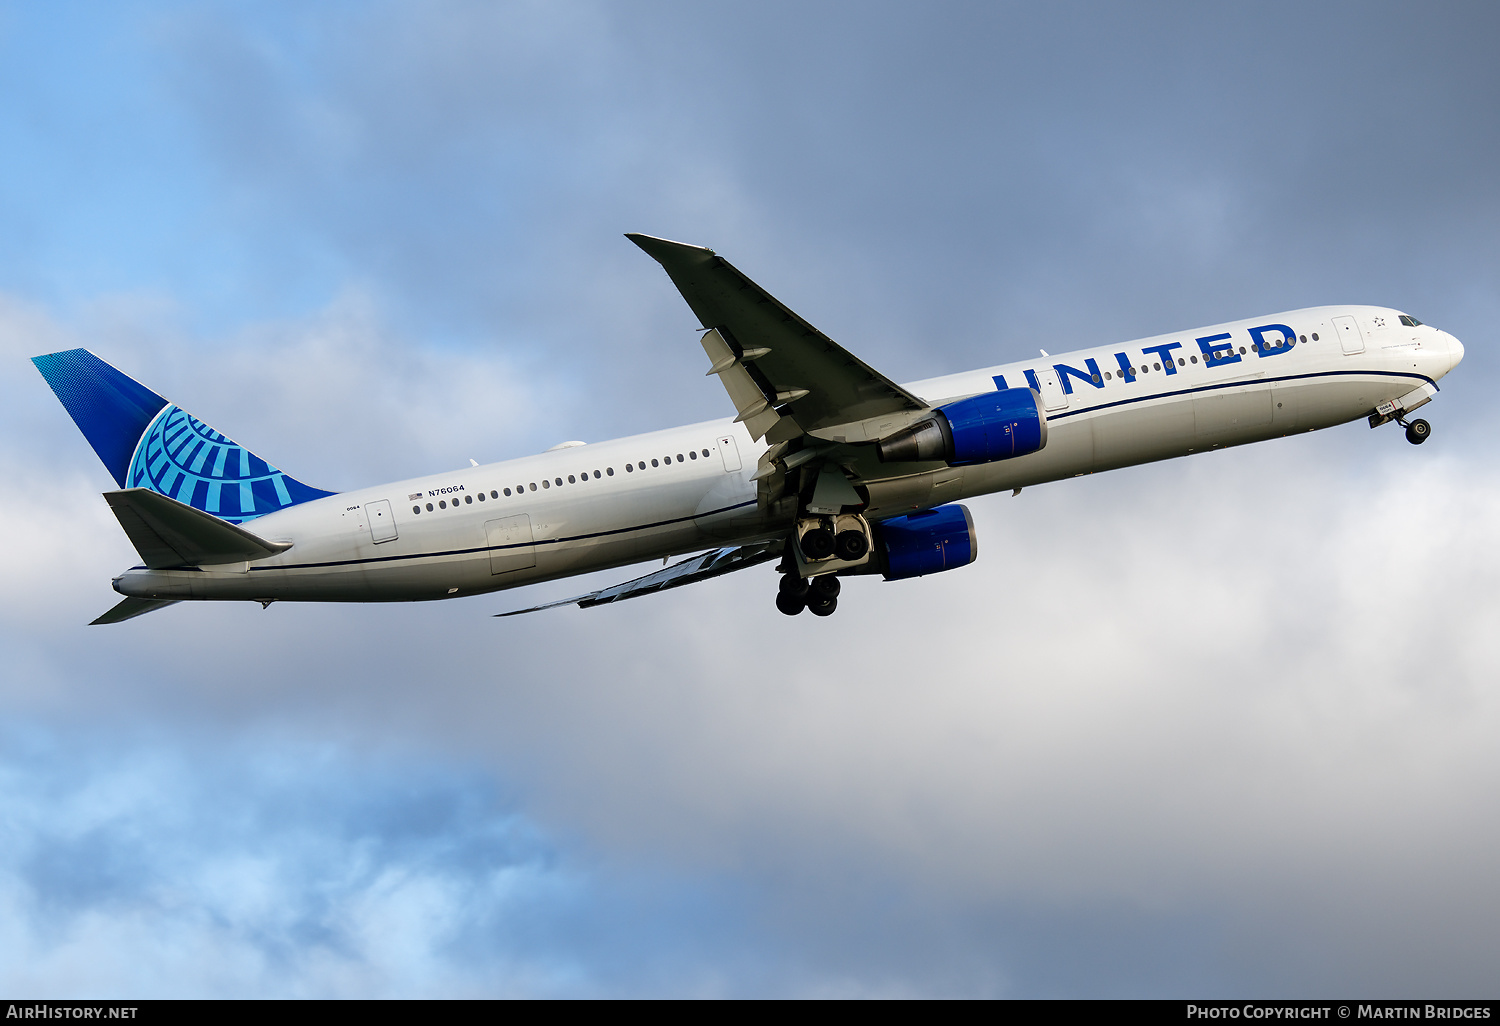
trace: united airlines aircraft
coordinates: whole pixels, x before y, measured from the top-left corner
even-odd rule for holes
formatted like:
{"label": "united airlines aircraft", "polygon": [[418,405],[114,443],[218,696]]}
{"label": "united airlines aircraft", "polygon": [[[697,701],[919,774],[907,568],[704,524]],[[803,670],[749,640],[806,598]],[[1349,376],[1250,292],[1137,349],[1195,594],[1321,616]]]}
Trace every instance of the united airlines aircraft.
{"label": "united airlines aircraft", "polygon": [[33,361],[119,486],[103,494],[142,560],[112,580],[123,600],[93,622],[116,623],[182,600],[415,601],[486,593],[659,558],[664,567],[635,580],[516,613],[568,604],[591,608],[774,561],[781,577],[774,602],[787,615],[833,613],[843,577],[874,574],[892,582],[963,567],[979,555],[973,520],[961,499],[1364,420],[1374,427],[1395,421],[1413,444],[1428,438],[1430,424],[1408,415],[1431,400],[1464,353],[1459,340],[1393,308],[1349,305],[1301,309],[900,385],[891,381],[791,311],[712,250],[640,235],[627,236],[662,265],[703,327],[702,346],[737,415],[730,418],[593,444],[570,441],[541,454],[341,493],[303,484],[82,348],[38,357]]}

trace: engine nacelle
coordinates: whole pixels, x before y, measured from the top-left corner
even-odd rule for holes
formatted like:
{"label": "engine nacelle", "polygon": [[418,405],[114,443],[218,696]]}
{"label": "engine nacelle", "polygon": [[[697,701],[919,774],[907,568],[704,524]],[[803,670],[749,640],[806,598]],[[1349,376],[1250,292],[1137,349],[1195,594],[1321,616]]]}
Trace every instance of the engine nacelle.
{"label": "engine nacelle", "polygon": [[936,408],[932,417],[879,441],[876,449],[882,462],[944,461],[951,466],[988,463],[1036,452],[1045,446],[1047,435],[1047,423],[1039,395],[1031,388],[1012,388],[984,393]]}
{"label": "engine nacelle", "polygon": [[950,504],[932,509],[885,520],[873,525],[881,558],[883,576],[887,580],[899,580],[940,572],[969,564],[977,558],[977,542],[970,513],[964,505]]}

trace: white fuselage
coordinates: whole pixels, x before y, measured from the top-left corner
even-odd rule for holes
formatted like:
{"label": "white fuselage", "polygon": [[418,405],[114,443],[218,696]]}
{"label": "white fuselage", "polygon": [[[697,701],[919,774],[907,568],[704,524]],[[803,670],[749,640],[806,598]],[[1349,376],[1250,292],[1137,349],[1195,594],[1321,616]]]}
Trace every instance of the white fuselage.
{"label": "white fuselage", "polygon": [[[120,594],[150,598],[408,602],[492,591],[788,533],[792,519],[783,505],[760,509],[753,475],[765,444],[753,442],[742,425],[724,419],[347,492],[265,515],[247,526],[260,537],[292,546],[276,556],[255,562],[174,570],[131,569],[114,581]],[[1398,311],[1376,307],[1312,308],[936,378],[905,386],[934,406],[1004,385],[1037,388],[1047,408],[1048,432],[1045,448],[1025,457],[960,468],[888,465],[865,481],[874,520],[968,497],[1346,423],[1444,376],[1463,356],[1457,339],[1430,326],[1403,327]],[[1248,329],[1273,323],[1289,326],[1303,343],[1262,349]],[[1210,367],[1206,347],[1225,361]]]}

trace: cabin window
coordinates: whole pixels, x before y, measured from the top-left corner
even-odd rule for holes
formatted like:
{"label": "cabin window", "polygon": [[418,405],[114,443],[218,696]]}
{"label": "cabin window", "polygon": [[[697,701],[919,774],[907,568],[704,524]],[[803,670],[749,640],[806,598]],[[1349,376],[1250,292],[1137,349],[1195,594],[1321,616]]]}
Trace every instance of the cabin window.
{"label": "cabin window", "polygon": [[694,450],[689,452],[690,459],[695,460],[698,458],[698,454],[696,450]]}
{"label": "cabin window", "polygon": [[676,459],[679,464],[685,462],[683,454],[677,454]]}
{"label": "cabin window", "polygon": [[446,509],[447,505],[446,500],[440,500],[438,504],[440,509]]}
{"label": "cabin window", "polygon": [[1315,332],[1311,336],[1312,341],[1319,341],[1319,334]]}
{"label": "cabin window", "polygon": [[1243,355],[1247,352],[1246,351],[1245,347],[1241,346],[1239,349],[1240,354]]}
{"label": "cabin window", "polygon": [[478,498],[480,502],[486,501],[487,495],[482,491],[478,493]]}
{"label": "cabin window", "polygon": [[710,455],[710,450],[706,448],[702,450],[702,454],[704,458],[708,458]]}
{"label": "cabin window", "polygon": [[575,484],[577,483],[575,475],[570,474],[568,477],[568,484]]}
{"label": "cabin window", "polygon": [[1160,371],[1161,369],[1161,364],[1158,362],[1152,365],[1155,370]]}
{"label": "cabin window", "polygon": [[503,494],[507,497],[511,496],[512,492],[511,488],[507,487],[503,489]]}
{"label": "cabin window", "polygon": [[1189,358],[1194,365],[1198,362],[1198,357],[1195,355],[1193,355]]}
{"label": "cabin window", "polygon": [[1179,358],[1178,361],[1178,365],[1181,367],[1185,367],[1187,362],[1183,359]]}
{"label": "cabin window", "polygon": [[545,479],[542,482],[543,489],[547,489],[551,487],[551,482]]}
{"label": "cabin window", "polygon": [[537,483],[533,482],[529,484],[529,489],[533,492],[537,490]]}
{"label": "cabin window", "polygon": [[646,462],[642,461],[638,463],[638,469],[644,471],[646,468]]}
{"label": "cabin window", "polygon": [[413,514],[420,514],[422,508],[418,505],[413,505]]}
{"label": "cabin window", "polygon": [[466,504],[472,504],[473,500],[472,496],[465,494],[464,500]]}
{"label": "cabin window", "polygon": [[425,508],[429,512],[433,511],[433,503],[427,503]]}
{"label": "cabin window", "polygon": [[633,464],[626,464],[625,468],[627,472],[632,473],[634,472],[634,468]]}
{"label": "cabin window", "polygon": [[657,459],[653,458],[651,461],[651,467],[656,467],[660,465]]}
{"label": "cabin window", "polygon": [[[491,499],[498,499],[499,495],[497,491],[491,489],[490,494]],[[509,494],[509,490],[507,488],[506,492],[507,496]]]}

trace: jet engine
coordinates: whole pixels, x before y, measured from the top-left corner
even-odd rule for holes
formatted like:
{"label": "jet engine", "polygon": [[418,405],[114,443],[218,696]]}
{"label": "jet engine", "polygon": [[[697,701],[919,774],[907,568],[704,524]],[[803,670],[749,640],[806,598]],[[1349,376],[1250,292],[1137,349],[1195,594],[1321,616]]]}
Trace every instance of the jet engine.
{"label": "jet engine", "polygon": [[970,513],[964,505],[950,504],[872,524],[881,558],[881,568],[885,580],[899,580],[940,572],[969,564],[977,558],[977,542]]}
{"label": "jet engine", "polygon": [[1031,388],[1012,388],[984,393],[936,408],[931,417],[880,440],[876,447],[882,462],[909,462],[942,461],[951,466],[988,463],[1036,452],[1045,446],[1047,435],[1047,423],[1039,395]]}

